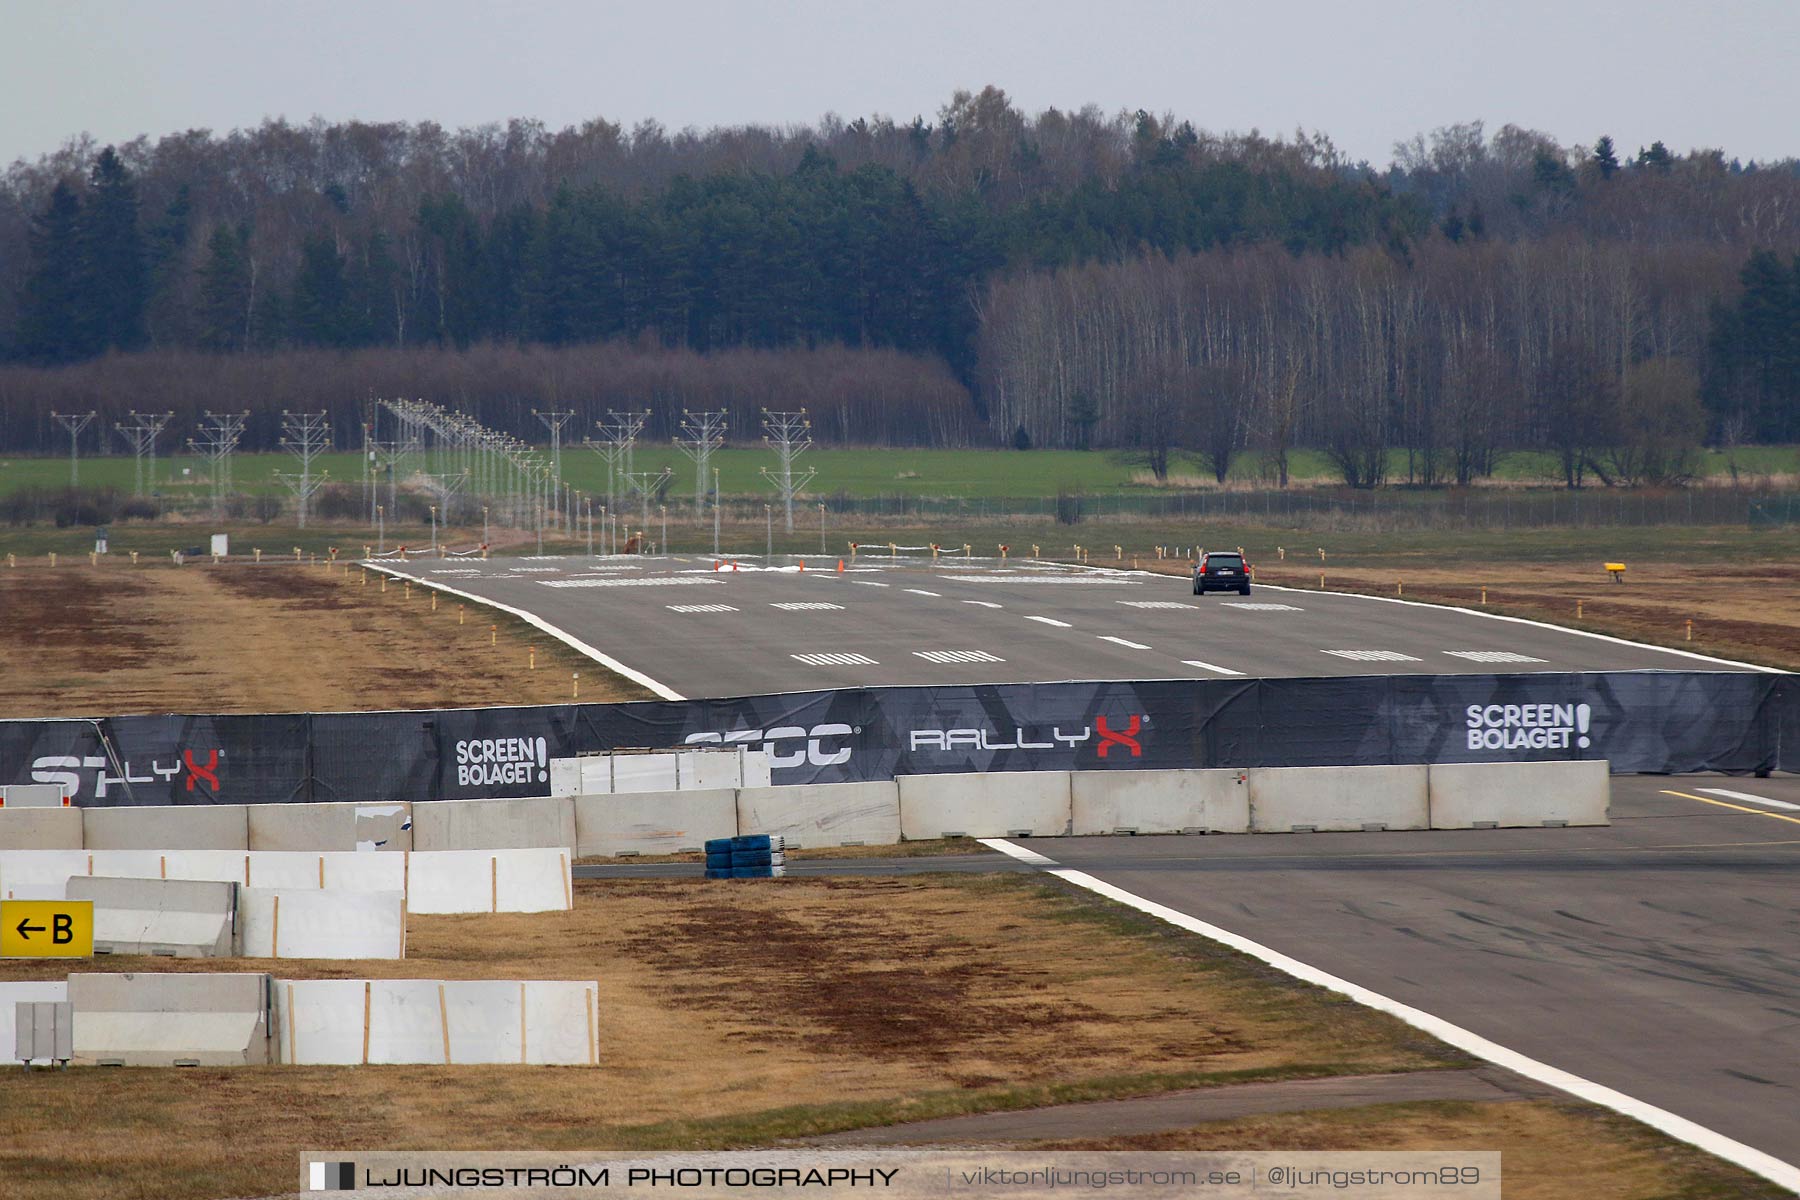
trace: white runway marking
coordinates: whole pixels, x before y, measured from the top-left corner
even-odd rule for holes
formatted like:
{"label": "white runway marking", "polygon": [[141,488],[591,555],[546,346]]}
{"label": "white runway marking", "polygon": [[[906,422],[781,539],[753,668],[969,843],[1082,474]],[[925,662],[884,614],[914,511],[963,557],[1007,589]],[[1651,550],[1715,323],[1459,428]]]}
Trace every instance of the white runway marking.
{"label": "white runway marking", "polygon": [[1233,670],[1198,660],[1183,660],[1183,664],[1229,676],[1241,676],[1243,672]]}
{"label": "white runway marking", "polygon": [[1150,650],[1150,646],[1117,636],[1109,635],[1098,635],[1099,640],[1105,640],[1124,647],[1139,650]]}
{"label": "white runway marking", "polygon": [[1163,609],[1186,610],[1198,609],[1198,606],[1187,603],[1171,601],[1146,601],[1123,600],[1114,602],[1123,605],[1143,609]]}
{"label": "white runway marking", "polygon": [[718,580],[709,577],[631,577],[623,578],[603,577],[587,577],[559,580],[538,580],[539,585],[553,588],[573,588],[692,585],[707,584],[719,584]]}
{"label": "white runway marking", "polygon": [[827,610],[842,611],[844,606],[828,602],[772,602],[770,606],[787,611],[816,611]]}
{"label": "white runway marking", "polygon": [[514,571],[521,573],[560,573],[563,568],[557,567],[527,567],[521,566],[513,568]]}
{"label": "white runway marking", "polygon": [[1025,619],[1060,628],[1071,628],[1070,623],[1052,618],[1042,616],[1028,615]]}
{"label": "white runway marking", "polygon": [[814,652],[793,654],[789,656],[808,665],[821,666],[852,666],[879,665],[877,661],[862,654],[853,652]]}
{"label": "white runway marking", "polygon": [[1696,790],[1713,795],[1750,803],[1786,810],[1800,811],[1800,805],[1788,802],[1753,795],[1727,789],[1707,788],[1697,788]]}
{"label": "white runway marking", "polygon": [[1548,661],[1543,659],[1513,652],[1502,651],[1450,650],[1443,653],[1478,663],[1542,663]]}
{"label": "white runway marking", "polygon": [[1356,661],[1383,661],[1396,662],[1403,661],[1416,662],[1421,660],[1417,657],[1391,650],[1323,650],[1322,653]]}
{"label": "white runway marking", "polygon": [[949,650],[913,652],[915,656],[940,664],[1002,662],[1006,660],[985,651]]}
{"label": "white runway marking", "polygon": [[677,604],[664,606],[671,611],[682,613],[712,613],[735,612],[740,611],[736,607],[725,604]]}
{"label": "white runway marking", "polygon": [[1623,1114],[1753,1172],[1791,1190],[1800,1191],[1800,1168],[1674,1113],[1530,1057],[1434,1015],[1337,976],[1246,937],[1113,885],[1085,872],[1062,868],[1052,859],[1003,839],[981,838],[981,844],[1044,869],[1067,882],[1248,955],[1288,975],[1345,996],[1355,1002],[1389,1014],[1463,1051],[1549,1086]]}
{"label": "white runway marking", "polygon": [[885,587],[892,586],[888,583],[869,580],[854,580],[853,582],[864,586]]}
{"label": "white runway marking", "polygon": [[964,600],[963,603],[993,609],[999,609],[1004,607],[1000,603],[976,600]]}
{"label": "white runway marking", "polygon": [[1224,602],[1221,606],[1253,611],[1305,611],[1297,606],[1278,603],[1238,601],[1240,602]]}
{"label": "white runway marking", "polygon": [[1008,575],[996,573],[991,575],[972,576],[968,577],[968,582],[1017,583],[1089,584],[1118,584],[1135,586],[1139,580],[1102,576],[1028,575]]}
{"label": "white runway marking", "polygon": [[906,588],[905,591],[914,594],[931,597],[939,597],[942,595],[936,592],[922,589],[912,588]]}

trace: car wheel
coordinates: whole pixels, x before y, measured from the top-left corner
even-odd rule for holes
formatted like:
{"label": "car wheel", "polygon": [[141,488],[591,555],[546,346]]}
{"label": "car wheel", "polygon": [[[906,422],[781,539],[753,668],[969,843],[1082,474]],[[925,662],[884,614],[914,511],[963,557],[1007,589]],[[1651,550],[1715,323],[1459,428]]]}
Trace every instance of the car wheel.
{"label": "car wheel", "polygon": [[1251,592],[1251,586],[1247,583],[1238,588],[1240,595],[1248,596]]}

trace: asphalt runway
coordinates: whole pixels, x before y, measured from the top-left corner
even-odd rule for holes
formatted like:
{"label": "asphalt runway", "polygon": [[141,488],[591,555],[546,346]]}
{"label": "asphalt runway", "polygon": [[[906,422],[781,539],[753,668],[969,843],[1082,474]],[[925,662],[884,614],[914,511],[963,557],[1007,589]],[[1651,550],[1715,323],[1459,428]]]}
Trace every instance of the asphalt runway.
{"label": "asphalt runway", "polygon": [[876,684],[965,684],[1070,680],[1327,676],[1659,669],[1740,670],[1736,664],[1511,620],[1378,598],[1257,586],[1249,597],[1227,592],[1194,597],[1186,579],[1022,561],[939,562],[861,558],[842,574],[831,560],[810,560],[806,571],[739,560],[739,570],[714,570],[712,558],[547,556],[382,564],[388,570],[528,612],[647,679],[672,698],[720,697]]}
{"label": "asphalt runway", "polygon": [[[1015,844],[1461,1026],[1521,1053],[1663,1108],[1793,1163],[1800,1156],[1800,784],[1800,777],[1616,776],[1609,827],[1449,831],[1018,839]],[[912,858],[800,859],[788,864],[793,876],[869,875],[1036,869],[995,854]],[[624,863],[575,867],[584,878],[698,877],[698,864]]]}
{"label": "asphalt runway", "polygon": [[1028,839],[1018,845],[1423,1010],[1534,1058],[1683,1116],[1795,1164],[1800,1158],[1800,778],[1615,777],[1611,827],[1589,828],[1191,837]]}

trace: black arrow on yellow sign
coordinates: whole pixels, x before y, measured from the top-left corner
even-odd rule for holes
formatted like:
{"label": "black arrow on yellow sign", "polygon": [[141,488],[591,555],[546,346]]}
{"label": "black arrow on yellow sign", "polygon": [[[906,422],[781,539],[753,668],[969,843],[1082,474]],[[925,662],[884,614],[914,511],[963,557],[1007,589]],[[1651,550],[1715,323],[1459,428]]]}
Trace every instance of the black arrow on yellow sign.
{"label": "black arrow on yellow sign", "polygon": [[29,935],[33,932],[45,932],[47,927],[40,925],[34,925],[28,924],[29,917],[21,920],[16,929],[24,940],[30,940]]}

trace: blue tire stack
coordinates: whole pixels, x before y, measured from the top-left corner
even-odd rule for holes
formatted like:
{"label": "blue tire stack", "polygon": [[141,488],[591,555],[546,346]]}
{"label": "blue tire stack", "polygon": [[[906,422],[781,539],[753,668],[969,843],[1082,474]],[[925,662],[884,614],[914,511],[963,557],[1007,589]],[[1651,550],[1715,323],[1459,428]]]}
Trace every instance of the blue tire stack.
{"label": "blue tire stack", "polygon": [[706,879],[747,878],[771,878],[784,876],[784,838],[780,835],[744,835],[735,837],[708,840],[705,844],[706,860]]}

